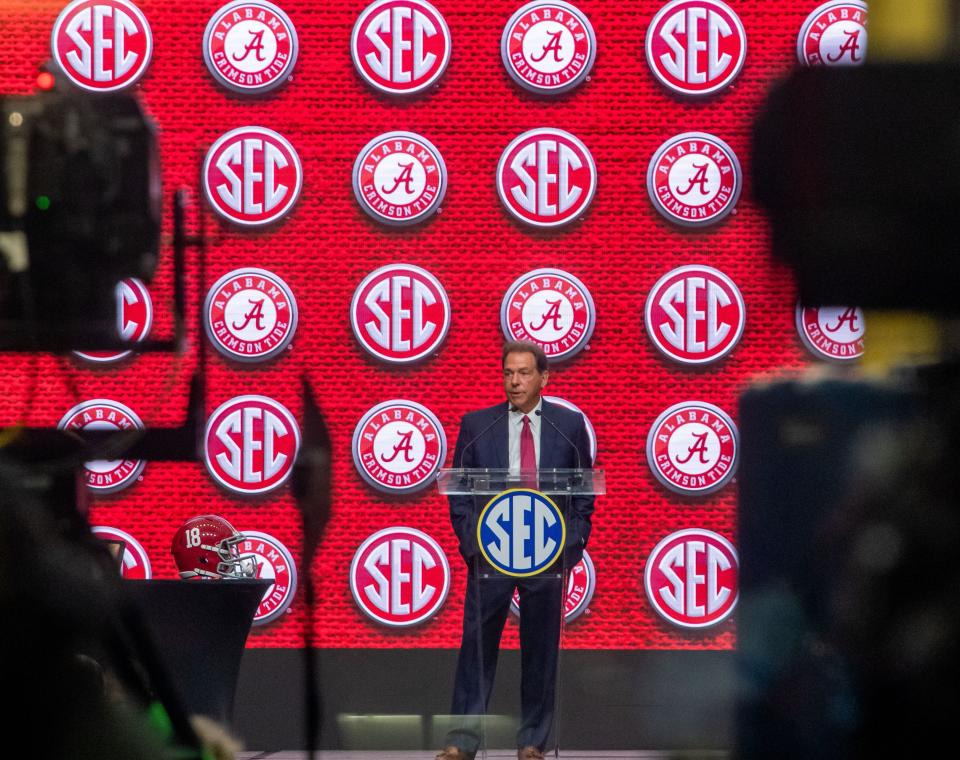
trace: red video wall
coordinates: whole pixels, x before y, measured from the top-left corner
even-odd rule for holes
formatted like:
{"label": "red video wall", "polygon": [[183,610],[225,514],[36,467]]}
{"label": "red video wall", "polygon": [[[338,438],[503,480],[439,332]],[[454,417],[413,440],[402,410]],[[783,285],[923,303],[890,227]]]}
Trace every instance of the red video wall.
{"label": "red video wall", "polygon": [[[135,91],[159,129],[165,209],[163,261],[146,291],[131,281],[117,288],[121,330],[131,337],[172,335],[171,195],[178,188],[190,189],[189,232],[207,231],[205,278],[192,251],[189,266],[189,348],[183,355],[133,353],[123,358],[8,354],[0,357],[0,424],[44,426],[172,426],[184,423],[189,377],[206,351],[207,389],[205,460],[194,464],[111,462],[91,464],[86,473],[95,497],[90,524],[127,542],[124,571],[132,577],[176,578],[170,542],[193,515],[220,515],[248,537],[239,550],[256,557],[262,576],[274,579],[249,640],[249,647],[302,646],[305,612],[293,568],[301,557],[299,515],[287,481],[299,438],[301,376],[309,380],[332,436],[334,509],[315,563],[317,642],[322,647],[457,647],[466,573],[443,499],[431,483],[438,466],[449,466],[461,414],[504,400],[498,354],[506,335],[542,342],[554,361],[546,393],[584,412],[596,440],[596,466],[606,471],[607,493],[597,499],[589,559],[571,579],[564,647],[592,649],[727,649],[735,644],[737,397],[749,382],[816,361],[850,361],[862,351],[863,317],[853,308],[799,310],[788,270],[770,260],[768,229],[750,191],[750,128],[770,84],[795,66],[859,64],[867,48],[864,2],[688,0],[469,3],[457,0],[180,2],[148,0],[2,0],[0,93],[29,94],[42,65],[56,55],[66,86]],[[509,623],[504,641],[516,647],[517,625]]]}

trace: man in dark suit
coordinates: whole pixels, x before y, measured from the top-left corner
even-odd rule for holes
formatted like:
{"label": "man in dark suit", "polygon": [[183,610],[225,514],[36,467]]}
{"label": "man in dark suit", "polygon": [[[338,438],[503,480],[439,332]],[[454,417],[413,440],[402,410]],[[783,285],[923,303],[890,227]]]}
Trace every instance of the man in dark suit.
{"label": "man in dark suit", "polygon": [[[593,497],[571,497],[566,513],[567,538],[562,557],[553,567],[536,576],[518,578],[500,574],[483,559],[477,541],[477,517],[482,506],[469,496],[449,497],[452,524],[459,541],[459,550],[469,568],[464,614],[463,634],[456,674],[451,713],[466,716],[461,726],[447,734],[447,745],[436,760],[471,760],[479,747],[480,718],[486,711],[492,689],[500,640],[515,587],[520,594],[521,686],[521,724],[517,738],[519,760],[541,760],[553,724],[558,653],[565,583],[559,572],[578,563],[590,534]],[[588,468],[592,466],[589,442],[584,420],[581,414],[542,400],[541,394],[549,378],[548,360],[540,347],[534,343],[516,342],[505,344],[502,356],[503,379],[507,402],[463,416],[453,460],[454,468],[509,468],[524,478],[528,472],[546,468]]]}

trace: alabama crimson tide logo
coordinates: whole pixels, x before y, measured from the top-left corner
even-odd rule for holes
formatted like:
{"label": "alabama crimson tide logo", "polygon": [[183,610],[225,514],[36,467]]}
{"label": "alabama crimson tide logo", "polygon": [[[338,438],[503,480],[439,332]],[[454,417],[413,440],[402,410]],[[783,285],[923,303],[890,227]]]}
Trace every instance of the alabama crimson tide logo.
{"label": "alabama crimson tide logo", "polygon": [[[568,624],[590,610],[589,605],[594,595],[596,584],[596,575],[594,564],[585,549],[582,558],[569,572],[564,605],[564,620]],[[515,590],[511,600],[510,611],[517,616],[521,614],[518,590]]]}
{"label": "alabama crimson tide logo", "polygon": [[98,539],[110,543],[123,543],[123,550],[120,566],[121,577],[125,579],[146,580],[152,578],[152,570],[149,558],[144,548],[133,536],[126,532],[110,526],[92,526],[91,531]]}
{"label": "alabama crimson tide logo", "polygon": [[446,190],[447,179],[446,168],[441,155],[434,145],[418,134],[397,131],[382,134],[368,143],[358,155],[353,168],[353,188],[356,199],[363,211],[379,222],[393,226],[403,226],[417,223],[437,212]]}
{"label": "alabama crimson tide logo", "polygon": [[252,555],[257,561],[259,579],[272,581],[272,585],[266,590],[253,618],[253,626],[260,626],[274,621],[289,609],[294,599],[297,587],[297,575],[295,563],[291,554],[285,545],[272,535],[263,532],[243,530],[244,540],[237,545],[239,554],[243,556]]}
{"label": "alabama crimson tide logo", "polygon": [[842,2],[834,1],[823,3],[808,15],[802,26],[797,39],[797,55],[800,63],[809,66],[856,66],[864,63],[867,49],[867,26],[868,14],[867,3],[856,0]]}
{"label": "alabama crimson tide logo", "polygon": [[274,357],[290,344],[296,329],[298,316],[296,302],[290,289],[282,279],[267,270],[255,268],[245,268],[232,271],[220,278],[207,294],[204,310],[204,326],[208,339],[219,352],[229,358],[245,362],[264,361]]}
{"label": "alabama crimson tide logo", "polygon": [[411,95],[422,91],[436,82],[446,69],[451,53],[451,36],[444,18],[436,8],[424,0],[376,0],[363,11],[354,25],[351,40],[351,54],[356,70],[369,85],[380,91],[394,95]]}
{"label": "alabama crimson tide logo", "polygon": [[209,473],[220,485],[238,494],[249,495],[266,493],[283,485],[291,474],[300,447],[300,431],[294,416],[279,402],[264,396],[244,395],[232,399],[220,405],[208,419],[204,437],[204,461]]}
{"label": "alabama crimson tide logo", "polygon": [[358,472],[367,483],[376,489],[391,493],[410,493],[429,487],[434,481],[437,470],[441,467],[446,455],[446,437],[437,417],[425,407],[412,401],[397,399],[379,404],[368,411],[356,426],[352,444],[353,461]]}
{"label": "alabama crimson tide logo", "polygon": [[[107,399],[93,399],[76,405],[62,417],[58,424],[58,430],[73,430],[124,431],[144,429],[143,423],[133,410],[122,403]],[[111,493],[127,488],[137,480],[144,468],[145,462],[141,460],[119,459],[117,460],[97,460],[84,463],[84,478],[87,485],[94,493],[104,494]]]}
{"label": "alabama crimson tide logo", "polygon": [[213,209],[226,220],[243,226],[262,226],[282,218],[296,202],[301,191],[303,175],[299,156],[288,140],[274,131],[260,126],[246,126],[231,131],[221,136],[209,149],[203,166],[203,180],[206,196]]}
{"label": "alabama crimson tide logo", "polygon": [[562,130],[550,128],[540,128],[523,133],[513,140],[502,153],[497,170],[497,189],[502,203],[513,216],[522,222],[539,227],[555,227],[570,223],[586,211],[596,191],[597,173],[591,153],[576,136]]}
{"label": "alabama crimson tide logo", "polygon": [[842,361],[848,361],[860,358],[864,352],[865,321],[862,309],[855,307],[805,307],[798,303],[796,310],[796,324],[799,335],[803,343],[812,354],[818,358]]}
{"label": "alabama crimson tide logo", "polygon": [[739,290],[732,280],[719,270],[703,265],[691,265],[678,268],[664,275],[654,286],[647,298],[645,308],[645,328],[655,347],[668,358],[683,364],[703,364],[719,360],[730,352],[740,340],[745,324],[745,305]]}
{"label": "alabama crimson tide logo", "polygon": [[704,628],[718,624],[730,615],[738,600],[738,556],[732,544],[719,534],[703,529],[688,529],[673,533],[659,542],[647,559],[644,574],[644,584],[648,599],[657,613],[669,623],[685,628]]}
{"label": "alabama crimson tide logo", "polygon": [[52,57],[58,66],[74,84],[84,89],[97,92],[115,91],[135,84],[144,74],[151,58],[153,45],[152,32],[145,16],[133,3],[126,0],[74,0],[61,11],[53,27],[51,38]]}
{"label": "alabama crimson tide logo", "polygon": [[646,58],[651,71],[662,84],[675,92],[690,96],[710,95],[730,85],[740,73],[746,56],[747,42],[744,28],[737,14],[727,5],[719,0],[673,0],[662,7],[650,24],[645,39]]}
{"label": "alabama crimson tide logo", "polygon": [[256,94],[273,90],[287,80],[296,63],[298,48],[296,30],[288,17],[279,7],[265,0],[237,0],[221,7],[210,19],[205,30],[203,42],[203,56],[208,69],[218,83],[235,92]]}
{"label": "alabama crimson tide logo", "polygon": [[445,555],[435,540],[425,533],[410,527],[396,526],[381,530],[368,537],[356,551],[350,567],[350,586],[355,601],[362,612],[378,623],[392,627],[403,627],[417,625],[435,616],[446,600],[450,583],[450,569]]}
{"label": "alabama crimson tide logo", "polygon": [[[149,335],[153,320],[153,306],[149,292],[143,282],[135,278],[128,278],[117,284],[114,291],[117,305],[117,334],[121,340],[132,342],[141,342]],[[74,355],[88,361],[98,363],[110,363],[119,361],[130,355],[132,351],[73,351]]]}
{"label": "alabama crimson tide logo", "polygon": [[417,266],[406,264],[395,264],[382,267],[367,275],[354,292],[350,312],[352,329],[357,340],[366,351],[378,359],[393,364],[404,364],[418,361],[436,352],[446,336],[450,325],[451,311],[446,292],[440,283],[431,273]]}
{"label": "alabama crimson tide logo", "polygon": [[569,273],[556,269],[537,269],[523,275],[510,286],[503,299],[500,312],[502,330],[508,340],[530,341],[539,344],[552,361],[569,358],[584,348],[592,335],[596,318],[596,310],[591,295],[582,282]]}
{"label": "alabama crimson tide logo", "polygon": [[527,90],[542,94],[557,94],[568,91],[583,82],[591,70],[596,54],[596,39],[593,28],[586,16],[574,6],[560,0],[535,0],[518,9],[505,26],[501,40],[501,54],[504,66],[512,79]]}
{"label": "alabama crimson tide logo", "polygon": [[713,405],[698,401],[687,401],[671,406],[658,417],[648,433],[646,448],[647,462],[656,479],[667,488],[677,493],[695,496],[710,494],[725,486],[734,477],[739,457],[738,432],[732,420],[724,411]]}
{"label": "alabama crimson tide logo", "polygon": [[689,132],[674,136],[661,145],[650,161],[647,174],[647,187],[649,196],[656,210],[668,220],[682,226],[701,227],[716,223],[733,211],[740,195],[742,184],[741,167],[735,154],[727,144],[715,136],[705,133]]}

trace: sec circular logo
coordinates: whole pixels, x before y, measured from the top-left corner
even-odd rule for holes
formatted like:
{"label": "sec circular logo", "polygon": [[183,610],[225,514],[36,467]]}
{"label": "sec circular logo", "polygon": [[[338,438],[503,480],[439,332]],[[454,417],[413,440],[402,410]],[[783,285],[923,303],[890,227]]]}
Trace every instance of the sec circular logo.
{"label": "sec circular logo", "polygon": [[143,546],[130,534],[117,528],[106,526],[91,526],[91,532],[99,539],[109,543],[122,544],[122,554],[120,566],[121,577],[125,579],[146,580],[152,578],[152,570],[150,560]]}
{"label": "sec circular logo", "polygon": [[351,54],[356,71],[374,89],[392,95],[411,95],[421,92],[435,83],[443,74],[449,61],[452,47],[450,31],[442,14],[432,5],[424,0],[378,0],[368,6],[360,15],[354,25],[351,37]]}
{"label": "sec circular logo", "polygon": [[817,358],[841,361],[849,361],[859,359],[864,353],[865,320],[862,310],[856,307],[808,307],[798,304],[796,308],[796,324],[799,336],[806,347]]}
{"label": "sec circular logo", "polygon": [[[107,399],[93,399],[76,405],[63,416],[56,427],[61,430],[86,430],[119,431],[144,430],[144,425],[135,412],[122,403]],[[145,462],[141,460],[125,459],[97,460],[84,463],[84,479],[88,488],[95,493],[103,494],[112,493],[125,489],[137,481],[145,466]]]}
{"label": "sec circular logo", "polygon": [[501,328],[507,340],[528,341],[539,344],[550,360],[560,360],[572,357],[587,345],[592,335],[596,319],[596,311],[591,294],[581,281],[567,272],[557,269],[538,269],[526,273],[513,282],[504,295],[500,309]]}
{"label": "sec circular logo", "polygon": [[435,616],[446,601],[450,584],[450,570],[447,558],[437,542],[427,534],[407,526],[394,526],[378,531],[367,538],[355,552],[350,569],[350,585],[354,600],[361,611],[375,622],[391,627],[407,627],[420,624]]}
{"label": "sec circular logo", "polygon": [[419,361],[437,352],[448,332],[451,320],[451,309],[445,289],[431,273],[417,266],[406,264],[393,264],[379,268],[365,277],[355,290],[350,307],[351,324],[355,338],[364,350],[379,360],[392,364],[407,364]]}
{"label": "sec circular logo", "polygon": [[244,226],[253,227],[266,225],[278,220],[287,214],[299,197],[302,188],[303,172],[299,156],[288,140],[273,130],[257,126],[247,126],[232,130],[221,136],[208,150],[203,167],[203,181],[205,194],[213,210],[227,221]]}
{"label": "sec circular logo", "polygon": [[243,530],[244,540],[237,545],[239,554],[245,556],[252,555],[256,560],[258,569],[257,578],[271,580],[273,584],[265,591],[253,618],[253,626],[261,626],[276,620],[289,609],[295,597],[297,586],[297,575],[296,566],[292,555],[285,545],[272,535],[263,532]]}
{"label": "sec circular logo", "polygon": [[416,492],[432,485],[437,471],[442,465],[446,455],[446,437],[439,420],[429,409],[412,401],[397,399],[384,402],[371,408],[358,423],[353,436],[352,451],[354,464],[361,477],[372,487],[383,492],[403,494]]}
{"label": "sec circular logo", "polygon": [[575,136],[562,130],[550,128],[538,128],[523,133],[514,139],[502,153],[497,170],[497,189],[501,202],[512,216],[523,223],[537,227],[558,227],[569,223],[580,217],[591,203],[597,187],[597,170],[592,156],[584,144]]}
{"label": "sec circular logo", "polygon": [[867,32],[868,10],[867,3],[856,0],[840,1],[832,0],[821,5],[808,15],[801,28],[797,40],[797,55],[800,63],[809,66],[856,66],[864,63],[867,49]]}
{"label": "sec circular logo", "polygon": [[713,405],[698,401],[687,401],[671,406],[656,419],[648,434],[646,446],[647,463],[657,480],[668,489],[680,494],[698,496],[713,493],[728,483],[734,477],[739,458],[738,432],[732,420],[724,411]]}
{"label": "sec circular logo", "polygon": [[[567,624],[571,622],[587,612],[595,591],[596,581],[596,575],[594,564],[585,549],[582,558],[569,572],[564,601],[564,619]],[[520,606],[519,591],[515,588],[511,601],[510,612],[519,617],[521,613]]]}
{"label": "sec circular logo", "polygon": [[664,5],[654,18],[648,28],[645,40],[646,59],[652,73],[664,86],[677,93],[688,96],[704,96],[713,94],[729,86],[740,73],[746,56],[747,42],[746,33],[738,15],[726,4],[717,0],[674,0]]}
{"label": "sec circular logo", "polygon": [[258,362],[268,360],[276,356],[290,344],[296,330],[298,317],[296,300],[287,284],[274,273],[258,268],[245,268],[235,270],[221,277],[208,292],[204,307],[204,328],[211,344],[224,356],[243,362]]}
{"label": "sec circular logo", "polygon": [[356,199],[362,210],[377,221],[390,226],[404,226],[419,223],[437,212],[446,191],[447,179],[446,167],[441,155],[435,146],[420,135],[409,132],[397,131],[382,134],[371,141],[360,151],[353,168],[353,188]]}
{"label": "sec circular logo", "polygon": [[734,210],[742,188],[742,171],[737,157],[727,144],[713,135],[696,132],[688,132],[673,136],[660,146],[649,163],[647,174],[647,190],[655,209],[666,219],[681,226],[700,227],[715,224]]}
{"label": "sec circular logo", "polygon": [[544,395],[542,400],[562,406],[581,415],[583,418],[587,432],[590,448],[591,464],[596,461],[597,451],[597,439],[594,427],[587,416],[578,406],[567,400],[559,397],[548,395]]}
{"label": "sec circular logo", "polygon": [[562,512],[553,500],[539,491],[521,488],[507,490],[495,496],[488,502],[479,515],[477,530],[478,545],[484,558],[501,573],[516,577],[530,577],[545,571],[560,557],[566,540],[566,529]]}
{"label": "sec circular logo", "polygon": [[667,358],[682,364],[698,365],[717,361],[731,352],[741,338],[745,323],[745,304],[739,289],[730,278],[718,270],[704,265],[690,265],[677,268],[660,278],[647,296],[644,313],[646,331],[654,346]]}
{"label": "sec circular logo", "polygon": [[266,493],[282,486],[290,476],[300,447],[300,430],[294,417],[282,404],[265,396],[255,395],[242,395],[224,402],[209,416],[204,435],[204,462],[209,473],[217,483],[236,494],[253,495]]}
{"label": "sec circular logo", "polygon": [[730,615],[738,600],[738,556],[732,544],[719,534],[704,529],[686,529],[671,534],[659,542],[647,559],[644,574],[644,584],[648,600],[656,612],[669,623],[685,628],[704,628],[718,624]]}
{"label": "sec circular logo", "polygon": [[51,35],[51,47],[53,60],[73,84],[83,89],[95,92],[115,91],[132,86],[143,76],[150,62],[153,46],[152,32],[146,18],[137,6],[127,0],[74,0],[63,9],[56,20]]}
{"label": "sec circular logo", "polygon": [[298,52],[298,42],[295,27],[283,10],[266,0],[235,0],[224,5],[211,16],[205,30],[203,41],[203,57],[209,72],[220,85],[232,91],[247,94],[261,94],[277,88],[288,79],[296,63]]}
{"label": "sec circular logo", "polygon": [[508,74],[520,86],[534,93],[549,95],[567,92],[583,82],[589,74],[596,56],[597,43],[593,27],[585,15],[573,5],[559,0],[534,0],[516,11],[504,28],[501,40],[501,57]]}
{"label": "sec circular logo", "polygon": [[[117,334],[121,340],[132,342],[141,342],[149,335],[153,320],[153,305],[149,292],[143,282],[136,278],[128,278],[117,284],[114,290],[117,307]],[[131,350],[124,351],[73,351],[74,355],[84,360],[102,364],[118,362],[132,354]]]}

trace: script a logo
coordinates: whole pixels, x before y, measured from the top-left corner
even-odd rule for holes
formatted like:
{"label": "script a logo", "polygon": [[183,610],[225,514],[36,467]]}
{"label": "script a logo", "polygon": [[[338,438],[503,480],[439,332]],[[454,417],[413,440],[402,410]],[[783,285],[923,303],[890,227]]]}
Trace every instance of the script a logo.
{"label": "script a logo", "polygon": [[739,290],[730,278],[718,270],[703,265],[690,265],[673,270],[659,280],[648,295],[645,308],[645,325],[649,336],[657,349],[669,358],[684,364],[701,364],[716,361],[730,352],[741,338],[745,322],[745,305]]}
{"label": "script a logo", "polygon": [[810,13],[802,26],[797,39],[797,55],[800,63],[809,66],[859,66],[865,62],[867,46],[867,32],[868,10],[867,4],[858,0],[833,0],[820,6]]}
{"label": "script a logo", "polygon": [[242,494],[260,494],[279,488],[290,476],[300,446],[300,433],[295,419],[287,409],[273,399],[256,395],[247,395],[234,398],[222,404],[210,417],[206,425],[204,458],[208,471],[217,482],[231,491]]}
{"label": "script a logo", "polygon": [[359,153],[353,167],[353,187],[355,197],[362,210],[375,220],[391,226],[401,226],[419,223],[438,211],[446,190],[447,177],[445,164],[437,148],[422,136],[411,132],[396,131],[382,134],[369,142]]}
{"label": "script a logo", "polygon": [[353,460],[358,473],[373,488],[390,493],[411,493],[431,486],[436,472],[443,463],[446,453],[446,437],[438,419],[429,409],[412,401],[396,399],[377,404],[363,416],[355,428],[352,445]]}
{"label": "script a logo", "polygon": [[650,69],[661,83],[675,92],[692,96],[709,95],[728,86],[739,74],[746,56],[746,35],[739,17],[729,6],[718,0],[672,0],[661,9],[650,24],[645,41],[646,55]]}
{"label": "script a logo", "polygon": [[580,280],[567,272],[557,269],[537,269],[522,275],[508,289],[501,304],[501,327],[508,340],[522,340],[536,342],[553,361],[571,357],[587,346],[592,335],[596,318],[596,311],[591,294]]}
{"label": "script a logo", "polygon": [[596,168],[591,154],[580,140],[570,133],[557,129],[542,128],[528,131],[515,138],[503,152],[497,170],[497,187],[501,201],[510,213],[522,222],[539,227],[559,226],[571,222],[583,213],[591,202],[596,189],[597,177]]}
{"label": "script a logo", "polygon": [[809,351],[818,358],[841,361],[849,361],[859,359],[864,353],[865,321],[863,311],[858,307],[808,307],[798,304],[796,310],[796,326],[802,341]]}
{"label": "script a logo", "polygon": [[423,622],[434,616],[444,604],[449,590],[450,572],[446,557],[436,541],[426,534],[413,528],[398,526],[384,529],[368,537],[355,553],[350,570],[351,591],[359,608],[374,621],[392,627],[412,626]]}
{"label": "script a logo", "polygon": [[221,277],[208,292],[204,308],[204,328],[210,341],[220,353],[230,358],[246,362],[264,361],[275,357],[290,344],[297,326],[298,314],[296,301],[288,285],[271,271],[257,268],[245,268],[235,270]]}
{"label": "script a logo", "polygon": [[738,599],[738,559],[734,547],[722,536],[707,530],[691,529],[676,532],[663,539],[649,555],[644,572],[645,589],[651,605],[668,622],[686,628],[702,628],[718,624],[730,615]]}
{"label": "script a logo", "polygon": [[686,401],[672,406],[663,412],[652,425],[648,434],[646,448],[647,462],[656,478],[667,488],[675,492],[688,495],[705,495],[719,490],[734,477],[739,457],[738,432],[733,422],[725,412],[714,405],[698,401]]}
{"label": "script a logo", "polygon": [[60,68],[74,84],[84,89],[97,92],[113,91],[131,86],[142,77],[150,61],[152,50],[152,33],[144,14],[129,0],[74,0],[58,16],[51,35],[52,56]]}
{"label": "script a logo", "polygon": [[228,221],[247,226],[259,226],[268,224],[283,217],[298,199],[302,184],[302,169],[299,157],[291,144],[282,136],[270,129],[256,126],[249,126],[235,129],[221,136],[209,149],[204,163],[203,176],[205,193],[213,209]]}
{"label": "script a logo", "polygon": [[501,55],[504,66],[512,79],[527,90],[540,94],[549,95],[567,92],[585,80],[591,70],[596,54],[596,38],[590,21],[574,6],[559,0],[535,0],[517,10],[505,26],[501,40]]}
{"label": "script a logo", "polygon": [[424,0],[378,0],[364,10],[354,25],[351,41],[351,54],[358,73],[373,87],[388,94],[409,95],[422,91],[436,81],[446,68],[451,52],[451,39],[449,30],[443,16],[430,4]]}
{"label": "script a logo", "polygon": [[739,161],[729,145],[715,136],[705,133],[689,132],[676,135],[662,144],[649,162],[647,174],[647,188],[649,196],[656,210],[668,220],[682,226],[700,227],[716,223],[734,210],[741,191],[742,175]]}
{"label": "script a logo", "polygon": [[297,60],[298,42],[294,26],[282,10],[266,0],[236,0],[221,7],[210,19],[205,30],[203,42],[203,55],[208,70],[221,85],[236,92],[251,94],[267,92],[281,85],[289,76]]}
{"label": "script a logo", "polygon": [[551,499],[540,492],[524,489],[511,489],[492,498],[480,513],[477,530],[478,543],[484,558],[500,572],[510,576],[523,577],[536,575],[548,568],[560,555],[565,544],[566,530],[561,511]]}
{"label": "script a logo", "polygon": [[379,268],[367,276],[355,290],[351,305],[351,323],[355,337],[363,348],[377,358],[389,363],[403,364],[418,361],[436,352],[446,336],[450,325],[451,313],[447,294],[438,280],[424,269],[409,264],[396,264]]}

